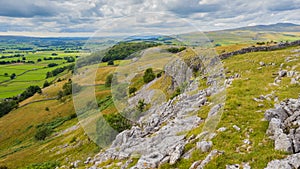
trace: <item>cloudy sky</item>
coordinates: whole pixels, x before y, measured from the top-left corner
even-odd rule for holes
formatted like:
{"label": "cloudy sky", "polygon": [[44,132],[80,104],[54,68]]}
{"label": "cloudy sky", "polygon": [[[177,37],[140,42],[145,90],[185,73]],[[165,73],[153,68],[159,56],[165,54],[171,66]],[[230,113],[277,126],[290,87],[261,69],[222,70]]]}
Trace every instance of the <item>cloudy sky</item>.
{"label": "cloudy sky", "polygon": [[0,34],[28,35],[37,36],[89,36],[97,32],[102,35],[109,35],[117,33],[121,34],[131,32],[157,32],[170,33],[180,31],[193,31],[192,25],[203,31],[216,30],[261,24],[269,24],[281,22],[288,22],[300,24],[300,0],[247,0],[233,0],[229,1],[213,0],[67,0],[15,0],[3,1],[0,1]]}

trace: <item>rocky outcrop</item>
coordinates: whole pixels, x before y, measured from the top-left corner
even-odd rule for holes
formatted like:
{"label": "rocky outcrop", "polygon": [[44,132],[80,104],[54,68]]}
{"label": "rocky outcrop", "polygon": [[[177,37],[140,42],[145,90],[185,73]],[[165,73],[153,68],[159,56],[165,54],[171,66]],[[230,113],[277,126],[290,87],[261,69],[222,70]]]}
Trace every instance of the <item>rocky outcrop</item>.
{"label": "rocky outcrop", "polygon": [[[134,106],[137,101],[142,99],[147,103],[151,103],[146,111],[142,112],[134,122],[135,122],[133,127],[118,134],[112,143],[110,147],[102,151],[89,161],[89,168],[92,163],[91,168],[97,168],[98,165],[109,160],[119,160],[126,161],[123,167],[132,162],[132,157],[138,157],[138,160],[132,169],[156,168],[160,165],[165,163],[174,164],[181,158],[189,157],[193,151],[210,152],[206,158],[197,165],[197,168],[202,168],[216,156],[223,153],[217,150],[212,150],[212,142],[208,141],[216,135],[212,134],[215,130],[216,124],[221,116],[222,108],[224,107],[225,93],[223,69],[218,65],[219,61],[217,57],[207,59],[208,64],[204,74],[207,81],[208,88],[203,90],[199,90],[199,78],[192,77],[194,69],[200,69],[200,66],[191,68],[184,62],[178,59],[175,59],[164,67],[165,74],[172,77],[172,84],[168,86],[181,87],[183,93],[170,100],[162,100],[153,105],[152,97],[157,94],[149,87],[155,80],[143,86],[135,95],[128,99],[130,104],[125,106],[130,110],[130,106]],[[210,100],[211,109],[205,121],[198,116],[198,112],[202,106],[207,105],[209,96],[213,96],[218,94],[217,98]],[[204,126],[209,123],[209,129],[204,127],[206,134],[202,137],[201,135],[186,138],[187,133],[205,122]],[[184,152],[185,145],[189,143],[195,144],[199,140],[198,147],[200,149],[193,148],[187,152]],[[205,142],[200,142],[204,140],[205,136]]]}
{"label": "rocky outcrop", "polygon": [[[198,126],[203,120],[196,116],[194,112],[198,111],[201,105],[195,103],[206,97],[206,92],[204,89],[203,91],[193,95],[188,95],[184,93],[178,96],[176,100],[171,100],[159,106],[156,106],[150,109],[148,114],[152,116],[143,117],[138,121],[139,125],[132,127],[132,129],[123,131],[122,133],[118,134],[111,147],[104,152],[99,153],[91,162],[96,165],[110,159],[126,159],[135,154],[141,156],[137,163],[133,168],[155,168],[160,164],[164,162],[168,162],[172,164],[176,163],[182,155],[185,144],[187,143],[184,132],[192,129]],[[209,149],[205,145],[203,149]]]}
{"label": "rocky outcrop", "polygon": [[269,135],[271,139],[275,140],[275,149],[278,150],[282,150],[291,153],[299,153],[300,151],[300,98],[298,99],[289,99],[280,103],[280,104],[275,105],[275,109],[270,109],[265,112],[265,119],[269,121],[270,121],[269,126],[267,131],[267,135]]}

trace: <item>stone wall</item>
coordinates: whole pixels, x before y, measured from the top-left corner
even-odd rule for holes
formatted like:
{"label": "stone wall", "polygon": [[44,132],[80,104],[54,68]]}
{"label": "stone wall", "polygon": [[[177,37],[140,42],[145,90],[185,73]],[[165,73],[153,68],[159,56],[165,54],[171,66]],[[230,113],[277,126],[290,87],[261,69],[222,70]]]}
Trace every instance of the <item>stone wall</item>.
{"label": "stone wall", "polygon": [[271,51],[275,50],[282,49],[289,47],[296,46],[300,46],[300,40],[297,40],[297,41],[282,43],[276,44],[278,45],[269,46],[265,46],[251,47],[245,48],[235,51],[227,53],[225,53],[218,56],[222,59],[225,59],[231,56],[236,55],[248,53],[252,52],[267,51]]}

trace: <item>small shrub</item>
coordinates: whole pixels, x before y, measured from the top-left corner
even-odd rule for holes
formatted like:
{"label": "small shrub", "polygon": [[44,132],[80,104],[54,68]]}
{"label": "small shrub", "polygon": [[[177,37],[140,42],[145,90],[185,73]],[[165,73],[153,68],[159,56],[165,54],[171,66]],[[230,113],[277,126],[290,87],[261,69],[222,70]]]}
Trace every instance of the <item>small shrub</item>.
{"label": "small shrub", "polygon": [[76,137],[75,136],[71,138],[73,139],[70,140],[70,143],[72,143],[76,142]]}
{"label": "small shrub", "polygon": [[27,169],[52,169],[58,167],[60,164],[57,162],[46,162],[42,163],[38,163],[32,164],[24,168]]}
{"label": "small shrub", "polygon": [[182,51],[186,49],[186,47],[179,47],[181,48],[174,47],[170,47],[172,48],[168,48],[167,51],[173,53],[177,53]]}
{"label": "small shrub", "polygon": [[141,112],[143,112],[145,110],[146,102],[145,104],[144,100],[139,100],[137,105],[137,109]]}
{"label": "small shrub", "polygon": [[107,62],[107,65],[114,65],[114,61],[112,60],[111,60]]}
{"label": "small shrub", "polygon": [[49,62],[48,67],[54,67],[59,65],[56,63],[50,63]]}
{"label": "small shrub", "polygon": [[2,166],[1,164],[0,169],[8,169],[8,167],[3,165]]}
{"label": "small shrub", "polygon": [[171,99],[172,99],[181,94],[181,89],[178,87],[175,91],[171,97]]}
{"label": "small shrub", "polygon": [[47,107],[46,106],[45,111],[49,111],[51,110]]}
{"label": "small shrub", "polygon": [[143,79],[145,83],[148,83],[155,79],[155,74],[153,72],[152,68],[148,68],[148,70],[147,68],[144,74]]}
{"label": "small shrub", "polygon": [[130,128],[131,127],[131,123],[128,119],[124,118],[121,114],[117,113],[118,114],[111,114],[103,115],[103,116],[106,121],[110,126],[111,127],[116,130],[116,131],[121,132],[125,130]]}
{"label": "small shrub", "polygon": [[129,87],[129,95],[134,94],[137,90],[137,88],[133,87]]}
{"label": "small shrub", "polygon": [[160,72],[156,75],[157,78],[161,77],[163,72],[162,71]]}
{"label": "small shrub", "polygon": [[14,73],[12,74],[11,74],[10,78],[11,80],[16,78],[16,74]]}
{"label": "small shrub", "polygon": [[34,136],[36,140],[45,140],[45,138],[51,134],[52,130],[52,129],[48,127],[42,126],[43,127],[39,127],[36,132]]}

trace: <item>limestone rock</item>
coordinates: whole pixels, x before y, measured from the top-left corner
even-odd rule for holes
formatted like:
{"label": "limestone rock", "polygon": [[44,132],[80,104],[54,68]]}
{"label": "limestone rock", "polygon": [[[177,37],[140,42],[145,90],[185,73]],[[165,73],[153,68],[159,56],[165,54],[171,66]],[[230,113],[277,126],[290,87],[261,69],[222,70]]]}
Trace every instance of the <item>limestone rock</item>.
{"label": "limestone rock", "polygon": [[202,152],[206,152],[210,151],[210,150],[212,146],[212,142],[210,141],[200,141],[199,143],[198,141],[196,145],[197,149],[198,149]]}
{"label": "limestone rock", "polygon": [[266,111],[265,114],[265,119],[269,121],[273,118],[277,118],[281,120],[282,121],[284,121],[288,116],[284,110],[282,109],[270,109]]}
{"label": "limestone rock", "polygon": [[172,165],[176,163],[179,159],[181,156],[183,152],[184,146],[183,144],[176,146],[175,151],[171,153],[170,158],[170,162],[168,162]]}
{"label": "limestone rock", "polygon": [[288,99],[284,101],[279,104],[276,104],[274,109],[270,109],[265,112],[265,117],[269,122],[270,120],[268,129],[266,133],[270,138],[274,140],[275,144],[275,149],[285,151],[291,153],[296,153],[300,152],[300,98],[298,99]]}
{"label": "limestone rock", "polygon": [[223,151],[216,150],[212,150],[200,164],[197,168],[198,169],[202,169],[215,157],[224,153]]}
{"label": "limestone rock", "polygon": [[232,165],[226,165],[226,169],[240,169],[240,165],[239,164],[236,164]]}
{"label": "limestone rock", "polygon": [[242,130],[236,125],[233,125],[233,128],[238,131]]}
{"label": "limestone rock", "polygon": [[286,134],[282,133],[280,133],[275,139],[275,150],[280,150],[288,152],[293,153],[293,149],[291,140]]}
{"label": "limestone rock", "polygon": [[227,130],[227,128],[226,127],[222,127],[217,130],[219,132],[223,132]]}
{"label": "limestone rock", "polygon": [[293,169],[297,168],[296,169],[300,167],[300,153],[296,154],[290,155],[289,156],[283,159],[279,160],[274,160],[268,163],[267,167],[264,169]]}
{"label": "limestone rock", "polygon": [[262,62],[259,62],[260,67],[261,66],[265,66],[265,63],[261,61]]}
{"label": "limestone rock", "polygon": [[279,77],[283,77],[287,75],[287,71],[286,70],[282,70],[278,72]]}
{"label": "limestone rock", "polygon": [[141,169],[144,168],[157,168],[157,167],[159,163],[164,157],[161,153],[158,152],[154,152],[146,156],[142,156],[139,160],[136,166],[136,167]]}

